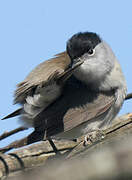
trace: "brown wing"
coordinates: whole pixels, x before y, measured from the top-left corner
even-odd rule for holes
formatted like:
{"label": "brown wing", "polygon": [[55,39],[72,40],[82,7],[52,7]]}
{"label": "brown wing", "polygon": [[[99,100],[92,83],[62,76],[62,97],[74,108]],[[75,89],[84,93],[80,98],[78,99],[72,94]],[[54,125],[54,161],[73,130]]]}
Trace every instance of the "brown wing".
{"label": "brown wing", "polygon": [[[60,65],[56,66],[54,66],[57,70],[52,73],[49,73],[49,76],[47,76],[47,80],[44,81],[43,82],[40,76],[41,76],[39,72],[41,72],[36,70],[38,67],[33,71],[35,72],[33,75],[31,71],[31,73],[32,75],[30,79],[30,73],[29,76],[25,79],[29,79],[25,81],[19,84],[17,89],[15,93],[15,103],[24,103],[25,99],[26,99],[27,95],[33,95],[35,89],[43,86],[44,88],[47,84],[48,85],[55,82],[62,87],[67,80],[67,79],[71,77],[75,69],[83,63],[81,60],[77,62],[72,67],[68,67],[68,66],[70,62],[68,55],[64,52],[59,55],[63,58],[58,59],[60,58],[55,57],[57,58],[54,60],[58,60],[58,61]],[[3,118],[2,119],[2,120],[10,118],[15,116],[20,115],[23,110],[23,108],[21,108],[8,115]],[[48,68],[52,69],[53,66],[50,68],[50,67],[48,64],[47,66],[44,66],[44,68],[40,67],[42,71],[42,77],[47,72],[50,72],[45,70],[45,69],[45,67],[49,67]],[[64,63],[65,60],[67,65],[66,67],[66,64],[63,70],[62,69],[62,63]],[[37,82],[35,76],[36,77],[37,76],[40,75],[38,78]],[[52,65],[53,65],[55,61],[53,61],[52,59]],[[60,62],[61,59],[62,61],[63,60],[61,63]],[[44,69],[45,71],[44,70],[44,74],[43,71]],[[57,68],[58,66],[58,70]],[[44,76],[43,78],[45,78]],[[37,73],[38,72],[38,75]]]}
{"label": "brown wing", "polygon": [[29,94],[31,94],[35,87],[40,84],[43,83],[43,85],[50,82],[55,78],[57,78],[57,76],[60,76],[67,68],[70,63],[70,59],[67,53],[66,52],[62,52],[62,53],[55,55],[55,57],[49,60],[45,61],[40,64],[27,76],[25,80],[17,85],[17,88],[15,92],[15,98],[14,103],[22,103],[25,99],[25,97]]}
{"label": "brown wing", "polygon": [[[74,85],[69,83],[65,86],[63,94],[58,100],[38,116],[38,118],[36,121],[35,125],[36,127],[40,126],[45,128],[46,130],[47,128],[47,136],[51,136],[64,131],[64,132],[68,131],[77,126],[102,114],[108,110],[112,105],[115,101],[115,99],[114,92],[110,92],[106,94],[102,94],[96,93],[90,90],[89,91],[87,87],[83,87],[79,85],[74,86]],[[68,81],[72,80],[70,78]]]}

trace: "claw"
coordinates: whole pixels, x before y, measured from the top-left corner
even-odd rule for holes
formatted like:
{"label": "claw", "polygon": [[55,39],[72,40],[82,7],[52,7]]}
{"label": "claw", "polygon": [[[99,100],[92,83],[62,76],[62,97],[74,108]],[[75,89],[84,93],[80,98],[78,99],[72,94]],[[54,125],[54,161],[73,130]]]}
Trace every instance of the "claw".
{"label": "claw", "polygon": [[85,134],[83,145],[86,146],[91,144],[98,140],[100,140],[104,138],[104,134],[103,131],[99,130],[94,130],[96,131],[93,131],[89,133],[86,135]]}

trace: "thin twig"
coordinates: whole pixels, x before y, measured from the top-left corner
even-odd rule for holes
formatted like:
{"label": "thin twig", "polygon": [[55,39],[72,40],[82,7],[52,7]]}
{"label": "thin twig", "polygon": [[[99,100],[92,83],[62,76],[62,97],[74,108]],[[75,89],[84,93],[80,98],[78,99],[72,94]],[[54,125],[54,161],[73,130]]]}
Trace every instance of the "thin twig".
{"label": "thin twig", "polygon": [[36,142],[43,140],[44,134],[44,132],[43,131],[39,132],[35,130],[27,136],[21,139],[17,140],[2,148],[0,148],[0,153],[4,153],[12,149],[19,148],[33,143]]}
{"label": "thin twig", "polygon": [[132,93],[131,93],[127,94],[127,95],[125,99],[126,100],[131,99],[132,97]]}
{"label": "thin twig", "polygon": [[21,131],[27,130],[29,128],[24,127],[20,127],[18,128],[17,128],[8,132],[4,132],[1,136],[0,134],[0,140],[2,140],[8,137]]}

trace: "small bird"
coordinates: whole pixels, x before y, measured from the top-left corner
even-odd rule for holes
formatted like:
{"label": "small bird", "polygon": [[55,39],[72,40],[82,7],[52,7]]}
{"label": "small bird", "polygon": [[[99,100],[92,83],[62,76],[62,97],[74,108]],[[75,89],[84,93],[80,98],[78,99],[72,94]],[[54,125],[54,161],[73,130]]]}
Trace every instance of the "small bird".
{"label": "small bird", "polygon": [[67,42],[66,51],[56,55],[54,58],[43,62],[39,65],[27,76],[23,82],[19,83],[15,92],[15,96],[14,103],[20,104],[21,108],[2,119],[5,119],[19,115],[22,122],[27,126],[34,127],[38,132],[45,131],[45,139],[55,136],[57,137],[74,139],[78,137],[104,128],[109,125],[111,121],[115,118],[121,107],[126,96],[127,88],[125,79],[120,66],[114,54],[108,44],[102,40],[98,34],[91,32],[79,32],[71,37]]}

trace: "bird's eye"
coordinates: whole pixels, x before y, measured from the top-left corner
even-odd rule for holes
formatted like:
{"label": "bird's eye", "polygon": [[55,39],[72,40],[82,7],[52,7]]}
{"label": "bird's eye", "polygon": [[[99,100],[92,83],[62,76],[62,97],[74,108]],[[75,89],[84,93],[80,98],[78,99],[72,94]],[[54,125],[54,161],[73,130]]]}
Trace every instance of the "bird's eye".
{"label": "bird's eye", "polygon": [[89,56],[93,56],[95,53],[95,49],[90,49],[88,52]]}

